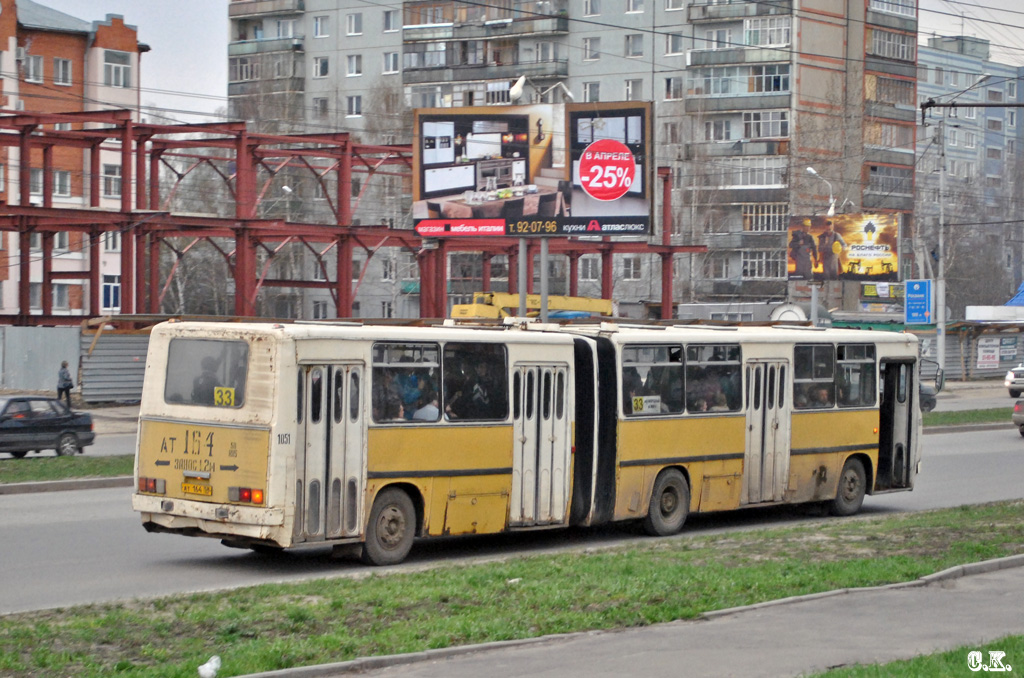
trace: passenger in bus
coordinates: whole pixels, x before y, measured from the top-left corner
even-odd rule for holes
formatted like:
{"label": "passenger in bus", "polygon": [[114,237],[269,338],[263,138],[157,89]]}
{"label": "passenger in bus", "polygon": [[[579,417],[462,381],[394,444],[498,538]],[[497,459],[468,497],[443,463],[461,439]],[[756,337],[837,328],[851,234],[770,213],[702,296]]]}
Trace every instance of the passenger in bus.
{"label": "passenger in bus", "polygon": [[440,415],[438,399],[436,393],[427,391],[421,399],[420,406],[412,413],[412,419],[416,421],[423,421],[434,422],[438,420]]}
{"label": "passenger in bus", "polygon": [[628,367],[623,369],[622,376],[623,410],[626,414],[631,414],[634,412],[633,407],[633,397],[644,395],[643,380],[635,367]]}
{"label": "passenger in bus", "polygon": [[206,356],[201,360],[202,373],[194,379],[193,383],[192,398],[192,402],[196,404],[213,405],[214,399],[215,389],[220,386],[219,380],[216,374],[218,366],[218,361],[214,358],[210,356]]}
{"label": "passenger in bus", "polygon": [[811,407],[822,408],[829,408],[833,406],[832,396],[829,387],[822,385],[820,385],[813,388],[811,392]]}
{"label": "passenger in bus", "polygon": [[372,397],[373,417],[375,421],[385,421],[402,419],[404,414],[401,396],[395,379],[396,375],[392,370],[387,368],[382,369],[376,368],[374,372],[374,383]]}
{"label": "passenger in bus", "polygon": [[708,411],[717,412],[729,411],[731,409],[728,405],[726,395],[722,392],[716,393],[715,399]]}

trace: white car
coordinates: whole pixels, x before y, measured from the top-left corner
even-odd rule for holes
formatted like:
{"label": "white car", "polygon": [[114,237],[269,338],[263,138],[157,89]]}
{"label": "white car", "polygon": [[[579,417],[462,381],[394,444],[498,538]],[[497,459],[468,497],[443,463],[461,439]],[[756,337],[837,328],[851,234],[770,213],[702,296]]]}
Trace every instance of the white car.
{"label": "white car", "polygon": [[1020,397],[1024,389],[1024,363],[1013,368],[1007,372],[1004,380],[1004,384],[1008,389],[1010,396],[1014,398]]}

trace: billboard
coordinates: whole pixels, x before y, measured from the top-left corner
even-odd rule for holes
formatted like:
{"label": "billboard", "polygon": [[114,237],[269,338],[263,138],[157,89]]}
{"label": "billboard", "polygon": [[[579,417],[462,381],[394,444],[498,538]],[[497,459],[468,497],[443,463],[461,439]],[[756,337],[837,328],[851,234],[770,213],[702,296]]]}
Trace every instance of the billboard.
{"label": "billboard", "polygon": [[504,235],[520,236],[613,235],[646,235],[650,230],[651,155],[650,148],[651,104],[633,102],[561,106],[547,104],[429,109],[416,109],[413,163],[413,215],[416,231],[427,237],[497,234],[499,224]]}
{"label": "billboard", "polygon": [[899,256],[898,248],[900,216],[896,214],[843,214],[831,216],[795,216],[790,218],[787,235],[787,267],[789,280],[804,280],[827,281],[832,280],[897,281]]}

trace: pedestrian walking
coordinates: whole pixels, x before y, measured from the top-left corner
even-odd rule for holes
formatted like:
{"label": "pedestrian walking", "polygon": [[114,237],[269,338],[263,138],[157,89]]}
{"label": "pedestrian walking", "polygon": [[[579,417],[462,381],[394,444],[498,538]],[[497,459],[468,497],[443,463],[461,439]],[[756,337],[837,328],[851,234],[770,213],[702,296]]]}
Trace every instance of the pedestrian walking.
{"label": "pedestrian walking", "polygon": [[68,361],[62,361],[58,375],[57,396],[58,400],[64,396],[68,408],[72,409],[70,393],[74,386],[68,366]]}

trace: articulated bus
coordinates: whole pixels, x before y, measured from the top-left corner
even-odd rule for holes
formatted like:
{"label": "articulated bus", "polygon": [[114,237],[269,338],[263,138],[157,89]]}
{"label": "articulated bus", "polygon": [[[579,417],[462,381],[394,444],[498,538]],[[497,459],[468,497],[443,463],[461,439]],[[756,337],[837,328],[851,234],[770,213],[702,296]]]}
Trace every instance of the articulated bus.
{"label": "articulated bus", "polygon": [[306,546],[360,547],[364,562],[389,565],[404,560],[416,537],[481,534],[640,520],[651,535],[679,532],[689,513],[806,502],[825,502],[839,516],[857,513],[866,494],[912,490],[919,465],[918,346],[913,334],[801,327],[633,326],[606,322],[561,326],[514,320],[502,326],[467,326],[450,320],[427,328],[348,323],[161,323],[152,331],[141,406],[133,504],[148,531],[217,538],[229,546],[265,551]]}

